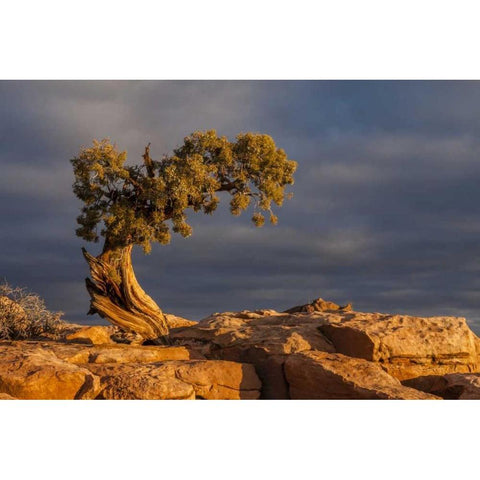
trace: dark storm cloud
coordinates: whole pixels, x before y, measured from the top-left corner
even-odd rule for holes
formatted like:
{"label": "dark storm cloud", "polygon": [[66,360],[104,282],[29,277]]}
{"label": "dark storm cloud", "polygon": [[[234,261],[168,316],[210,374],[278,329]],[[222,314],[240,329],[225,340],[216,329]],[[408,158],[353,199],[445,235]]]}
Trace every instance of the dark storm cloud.
{"label": "dark storm cloud", "polygon": [[[84,322],[89,300],[82,281],[88,272],[79,249],[85,243],[73,235],[80,205],[71,193],[72,173],[68,159],[94,138],[109,137],[129,153],[129,161],[137,161],[145,144],[151,140],[155,157],[171,151],[191,130],[212,128],[231,137],[242,130],[270,133],[299,165],[294,187],[295,197],[279,211],[280,225],[256,229],[250,225],[248,215],[232,218],[224,205],[213,217],[190,216],[195,232],[188,240],[176,236],[170,246],[156,246],[148,257],[136,250],[134,260],[139,280],[165,310],[196,319],[214,311],[264,307],[285,308],[320,296],[339,302],[352,301],[359,310],[466,316],[472,323],[480,322],[480,246],[479,178],[480,82],[157,82],[0,82],[0,213],[2,220],[0,235],[0,276],[17,285],[24,285],[44,296],[50,308],[64,310],[68,319]],[[91,245],[87,247],[95,254],[101,246]]]}

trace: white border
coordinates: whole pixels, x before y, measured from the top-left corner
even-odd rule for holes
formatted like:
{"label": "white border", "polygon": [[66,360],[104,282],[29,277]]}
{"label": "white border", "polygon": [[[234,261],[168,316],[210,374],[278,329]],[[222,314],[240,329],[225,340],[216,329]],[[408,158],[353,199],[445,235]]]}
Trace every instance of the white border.
{"label": "white border", "polygon": [[103,478],[152,478],[221,479],[270,478],[274,479],[335,478],[375,479],[468,478],[475,474],[478,445],[472,438],[478,427],[477,402],[404,401],[351,401],[208,401],[204,402],[108,401],[61,402],[57,401],[6,401],[2,403],[2,434],[0,438],[3,478],[68,479]]}
{"label": "white border", "polygon": [[122,0],[86,0],[68,3],[60,0],[28,1],[2,2],[0,13],[3,22],[0,31],[2,50],[0,78],[9,79],[369,79],[479,79],[480,68],[477,60],[478,30],[477,2],[465,0],[455,3],[443,0],[408,0],[387,2],[383,0],[289,1],[244,0],[240,2],[179,0],[172,2],[148,0],[138,0],[133,3]]}
{"label": "white border", "polygon": [[[479,79],[477,10],[475,1],[460,2],[405,0],[401,2],[368,1],[307,2],[215,1],[137,2],[88,0],[82,2],[42,1],[2,2],[0,78],[7,79],[279,79],[458,79]],[[478,402],[295,401],[227,402],[1,402],[1,426],[2,478],[64,479],[157,477],[198,479],[233,478],[369,478],[467,478],[475,474],[477,417]]]}

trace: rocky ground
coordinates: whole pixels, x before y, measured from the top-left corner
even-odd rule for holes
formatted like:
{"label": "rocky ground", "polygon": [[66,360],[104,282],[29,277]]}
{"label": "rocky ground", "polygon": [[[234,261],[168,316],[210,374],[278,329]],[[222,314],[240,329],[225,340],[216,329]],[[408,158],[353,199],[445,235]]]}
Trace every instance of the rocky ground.
{"label": "rocky ground", "polygon": [[480,339],[472,332],[463,318],[449,317],[422,318],[409,316],[354,312],[348,307],[319,311],[299,308],[291,314],[268,310],[216,313],[198,323],[172,316],[167,317],[172,326],[170,346],[148,346],[139,344],[139,339],[121,332],[113,327],[68,325],[58,338],[41,337],[31,340],[0,342],[0,399],[333,399],[480,399]]}

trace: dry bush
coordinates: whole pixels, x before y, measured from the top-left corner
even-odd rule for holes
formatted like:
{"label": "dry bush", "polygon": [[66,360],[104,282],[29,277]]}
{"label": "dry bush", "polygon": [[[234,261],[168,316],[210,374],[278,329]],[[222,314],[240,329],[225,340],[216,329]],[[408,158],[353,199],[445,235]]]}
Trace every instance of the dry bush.
{"label": "dry bush", "polygon": [[64,312],[51,312],[45,308],[44,300],[36,294],[28,292],[25,288],[13,287],[6,282],[0,285],[0,339],[19,340],[33,338],[47,334],[53,338],[57,338],[65,327],[65,323],[61,318]]}

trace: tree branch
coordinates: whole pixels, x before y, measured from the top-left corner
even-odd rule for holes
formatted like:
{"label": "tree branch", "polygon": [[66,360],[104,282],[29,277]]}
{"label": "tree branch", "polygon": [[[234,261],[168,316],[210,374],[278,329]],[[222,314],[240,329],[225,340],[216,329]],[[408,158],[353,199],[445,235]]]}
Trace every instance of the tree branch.
{"label": "tree branch", "polygon": [[153,162],[150,156],[150,147],[151,143],[149,142],[147,146],[145,148],[145,152],[142,156],[147,170],[148,176],[152,178],[154,177]]}
{"label": "tree branch", "polygon": [[222,191],[230,191],[238,187],[235,181],[233,181],[221,185],[219,189],[216,190],[217,192]]}

